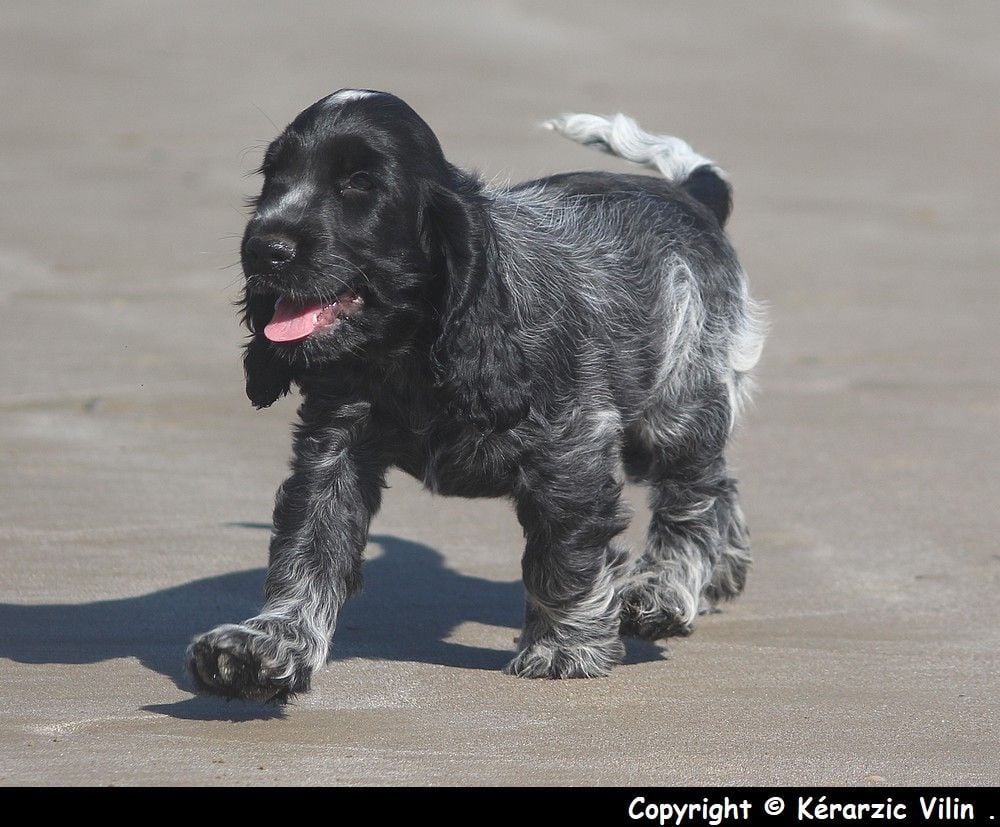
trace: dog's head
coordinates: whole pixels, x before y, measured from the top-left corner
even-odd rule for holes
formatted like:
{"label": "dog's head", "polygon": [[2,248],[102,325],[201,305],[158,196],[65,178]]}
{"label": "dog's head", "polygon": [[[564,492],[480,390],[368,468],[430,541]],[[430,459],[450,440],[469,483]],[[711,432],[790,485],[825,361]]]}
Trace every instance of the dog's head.
{"label": "dog's head", "polygon": [[[260,352],[261,364],[248,363],[248,391],[262,385],[249,372],[269,369],[287,371],[305,365],[319,366],[349,352],[361,353],[372,344],[392,347],[393,334],[413,311],[430,270],[420,237],[422,185],[446,182],[448,170],[439,145],[430,128],[404,103],[391,95],[366,91],[345,90],[326,97],[301,113],[269,146],[260,170],[265,180],[242,240],[241,256],[245,277],[245,319]],[[271,404],[258,394],[254,404]]]}
{"label": "dog's head", "polygon": [[[385,359],[420,339],[434,344],[426,348],[440,385],[449,387],[456,406],[492,425],[523,416],[523,400],[492,399],[490,391],[518,376],[501,329],[507,302],[485,267],[484,223],[477,181],[449,164],[432,129],[403,101],[390,94],[366,90],[340,90],[304,110],[269,147],[260,170],[265,181],[242,239],[241,256],[245,277],[244,320],[252,335],[245,352],[248,397],[260,408],[287,392],[298,371],[321,369],[349,355],[356,361]],[[483,339],[495,332],[500,340],[492,345]],[[494,331],[487,315],[497,320]]]}

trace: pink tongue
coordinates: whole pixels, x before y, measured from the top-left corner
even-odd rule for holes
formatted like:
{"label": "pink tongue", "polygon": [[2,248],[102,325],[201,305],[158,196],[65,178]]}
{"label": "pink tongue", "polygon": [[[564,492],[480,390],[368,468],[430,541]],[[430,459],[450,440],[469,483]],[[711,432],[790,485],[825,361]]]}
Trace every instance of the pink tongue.
{"label": "pink tongue", "polygon": [[279,299],[276,304],[272,320],[265,326],[264,333],[271,342],[292,342],[304,339],[310,335],[318,326],[317,316],[323,310],[324,304],[311,304],[304,307],[297,307],[283,299]]}

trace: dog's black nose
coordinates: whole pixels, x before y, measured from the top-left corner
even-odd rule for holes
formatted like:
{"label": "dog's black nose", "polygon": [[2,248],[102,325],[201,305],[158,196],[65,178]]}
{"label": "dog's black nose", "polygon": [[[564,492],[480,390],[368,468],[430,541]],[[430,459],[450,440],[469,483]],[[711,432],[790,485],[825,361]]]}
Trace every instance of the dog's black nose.
{"label": "dog's black nose", "polygon": [[286,236],[271,234],[254,236],[247,241],[245,247],[245,256],[251,269],[255,271],[262,271],[274,269],[289,262],[294,259],[296,252],[296,246],[294,241]]}

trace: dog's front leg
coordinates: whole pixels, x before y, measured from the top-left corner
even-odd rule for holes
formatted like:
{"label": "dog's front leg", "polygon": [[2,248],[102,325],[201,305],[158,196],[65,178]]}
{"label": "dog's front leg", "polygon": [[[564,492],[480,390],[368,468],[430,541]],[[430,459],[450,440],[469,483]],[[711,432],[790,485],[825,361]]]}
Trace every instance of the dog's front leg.
{"label": "dog's front leg", "polygon": [[261,613],[239,624],[226,624],[195,638],[189,649],[189,669],[200,689],[229,697],[268,701],[285,701],[291,694],[308,690],[312,674],[324,664],[341,605],[360,587],[362,557],[371,518],[378,509],[386,465],[368,431],[368,405],[361,403],[342,407],[332,419],[329,409],[312,408],[307,400],[300,410],[301,422],[296,434],[292,474],[277,492],[264,603]]}
{"label": "dog's front leg", "polygon": [[627,525],[628,516],[621,502],[622,486],[616,475],[612,446],[585,444],[570,445],[559,455],[551,454],[523,469],[521,488],[515,492],[518,516],[524,529],[527,542],[522,564],[526,597],[525,620],[517,654],[504,671],[522,677],[574,678],[603,676],[624,657],[624,647],[619,635],[620,609],[617,586],[627,555],[611,542]]}

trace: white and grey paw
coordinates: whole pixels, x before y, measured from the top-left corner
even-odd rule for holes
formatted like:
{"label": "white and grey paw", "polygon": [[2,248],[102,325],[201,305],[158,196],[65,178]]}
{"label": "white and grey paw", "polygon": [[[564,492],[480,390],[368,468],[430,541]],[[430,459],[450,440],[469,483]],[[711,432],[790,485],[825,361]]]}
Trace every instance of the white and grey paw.
{"label": "white and grey paw", "polygon": [[224,625],[196,637],[188,648],[188,669],[199,690],[226,697],[253,701],[285,703],[292,695],[308,691],[313,668],[293,635],[282,635],[280,629],[258,628],[248,625]]}
{"label": "white and grey paw", "polygon": [[558,644],[544,640],[534,642],[521,650],[504,669],[505,673],[516,677],[561,679],[570,678],[589,678],[606,676],[615,665],[621,662],[625,652],[621,639],[616,637],[598,643],[576,644]]}

